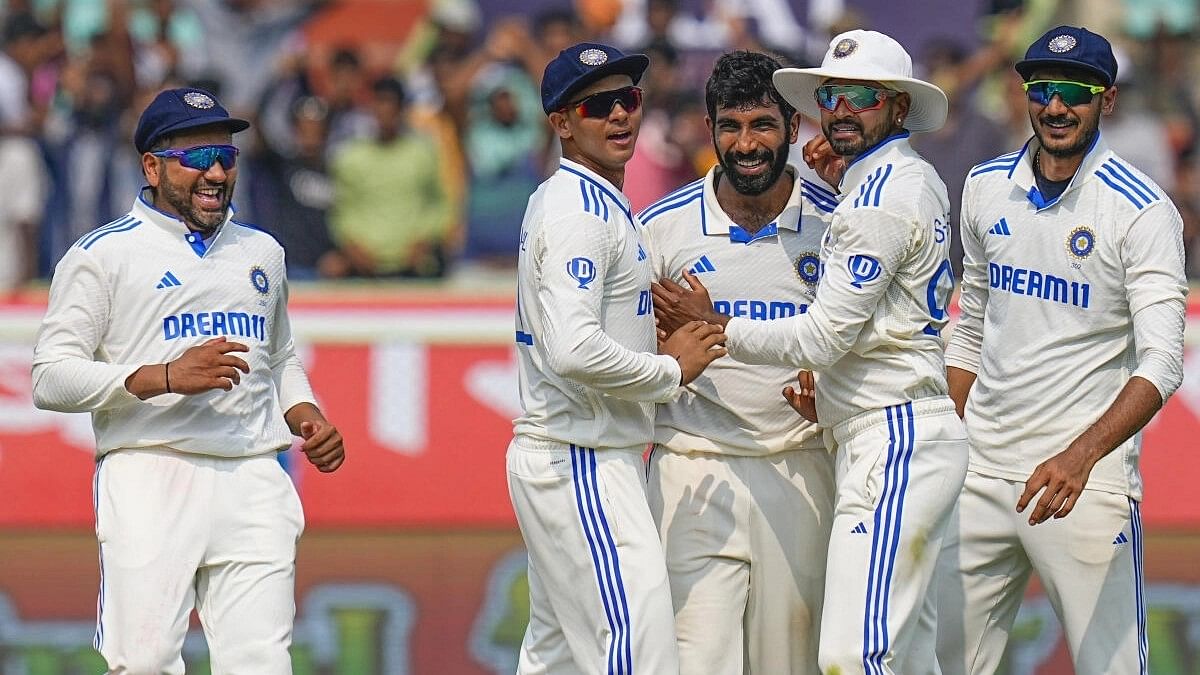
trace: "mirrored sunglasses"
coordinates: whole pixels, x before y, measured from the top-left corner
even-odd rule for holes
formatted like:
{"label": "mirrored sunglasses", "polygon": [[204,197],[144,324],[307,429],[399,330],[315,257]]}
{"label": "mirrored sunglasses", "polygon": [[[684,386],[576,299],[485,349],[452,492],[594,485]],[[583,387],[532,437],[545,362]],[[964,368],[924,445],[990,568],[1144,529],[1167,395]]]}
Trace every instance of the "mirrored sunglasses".
{"label": "mirrored sunglasses", "polygon": [[642,89],[636,86],[628,86],[613,90],[598,92],[576,102],[568,104],[564,108],[574,107],[579,115],[586,118],[607,118],[615,105],[619,101],[626,113],[632,113],[638,109],[642,103],[643,93]]}
{"label": "mirrored sunglasses", "polygon": [[853,112],[862,112],[881,108],[887,99],[900,92],[863,85],[824,85],[817,88],[815,95],[818,105],[825,110],[832,112],[836,111],[840,100],[844,100],[849,110]]}
{"label": "mirrored sunglasses", "polygon": [[1022,84],[1029,100],[1044,105],[1048,105],[1055,95],[1059,96],[1064,105],[1071,106],[1084,105],[1090,103],[1095,95],[1107,90],[1104,86],[1064,80],[1033,80]]}
{"label": "mirrored sunglasses", "polygon": [[237,147],[230,145],[202,145],[184,149],[170,149],[150,153],[157,157],[170,158],[176,158],[182,167],[206,172],[215,163],[219,161],[225,170],[229,170],[235,167],[239,151]]}

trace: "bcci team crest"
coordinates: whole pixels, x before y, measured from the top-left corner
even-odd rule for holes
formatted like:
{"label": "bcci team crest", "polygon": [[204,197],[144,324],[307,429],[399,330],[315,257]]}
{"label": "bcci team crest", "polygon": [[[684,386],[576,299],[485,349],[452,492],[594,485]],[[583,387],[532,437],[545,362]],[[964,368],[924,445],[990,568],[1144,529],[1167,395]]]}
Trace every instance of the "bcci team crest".
{"label": "bcci team crest", "polygon": [[579,55],[579,59],[583,64],[594,67],[599,66],[607,62],[609,56],[603,50],[592,48],[584,51]]}
{"label": "bcci team crest", "polygon": [[269,292],[270,286],[268,276],[262,268],[258,266],[254,266],[251,270],[249,276],[250,282],[254,289],[260,294],[265,295]]}
{"label": "bcci team crest", "polygon": [[855,40],[848,38],[844,38],[836,44],[832,52],[832,57],[836,59],[846,58],[857,50],[858,44]]}
{"label": "bcci team crest", "polygon": [[811,286],[815,286],[818,282],[820,277],[820,263],[818,254],[811,251],[805,251],[794,262],[795,271],[798,277],[805,283]]}
{"label": "bcci team crest", "polygon": [[1067,242],[1067,247],[1070,254],[1076,258],[1081,259],[1085,259],[1092,253],[1095,243],[1095,235],[1092,229],[1085,226],[1080,226],[1073,230],[1069,236]]}
{"label": "bcci team crest", "polygon": [[1048,44],[1048,48],[1051,52],[1058,53],[1063,53],[1068,52],[1075,48],[1077,44],[1076,38],[1067,34],[1062,34],[1051,39]]}
{"label": "bcci team crest", "polygon": [[192,107],[199,109],[209,109],[215,106],[214,100],[210,97],[200,92],[193,91],[184,94],[183,98],[184,102]]}

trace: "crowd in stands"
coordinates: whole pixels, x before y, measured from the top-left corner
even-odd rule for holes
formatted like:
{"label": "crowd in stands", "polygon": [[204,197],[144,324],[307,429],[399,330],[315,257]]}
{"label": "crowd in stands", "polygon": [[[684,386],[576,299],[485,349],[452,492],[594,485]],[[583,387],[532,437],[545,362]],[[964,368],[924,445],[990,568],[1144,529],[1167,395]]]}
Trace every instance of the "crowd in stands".
{"label": "crowd in stands", "polygon": [[[391,278],[495,281],[510,278],[526,199],[558,162],[537,91],[543,67],[562,48],[582,40],[599,40],[649,54],[644,123],[624,187],[636,209],[702,174],[714,163],[701,86],[716,55],[731,48],[769,51],[798,66],[818,62],[830,36],[853,27],[889,29],[873,23],[847,0],[840,14],[811,25],[776,25],[736,11],[738,0],[714,4],[722,10],[699,16],[687,0],[566,0],[531,17],[518,13],[487,22],[476,0],[431,0],[420,20],[385,58],[353,42],[318,50],[306,40],[305,27],[339,2],[316,0],[0,0],[0,291],[50,276],[57,260],[79,236],[124,214],[141,185],[140,163],[130,140],[139,111],[163,87],[190,85],[211,90],[235,114],[255,123],[235,140],[243,150],[234,202],[238,218],[269,229],[285,246],[292,279]],[[1200,116],[1195,74],[1200,57],[1198,0],[985,0],[976,25],[947,27],[946,36],[911,47],[920,76],[939,85],[951,98],[950,122],[940,131],[917,139],[917,147],[938,169],[955,204],[971,165],[1022,146],[1028,133],[1024,97],[1011,66],[1031,39],[1058,22],[1083,25],[1112,37],[1120,56],[1118,112],[1101,123],[1107,142],[1166,189],[1185,216],[1189,272],[1200,277]],[[813,127],[801,131],[801,143],[818,130]]]}

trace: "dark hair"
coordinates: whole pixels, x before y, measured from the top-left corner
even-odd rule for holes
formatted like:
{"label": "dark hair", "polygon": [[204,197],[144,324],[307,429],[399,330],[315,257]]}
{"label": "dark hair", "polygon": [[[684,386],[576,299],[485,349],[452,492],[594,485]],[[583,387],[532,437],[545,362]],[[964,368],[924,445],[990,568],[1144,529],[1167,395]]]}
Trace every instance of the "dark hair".
{"label": "dark hair", "polygon": [[533,31],[535,35],[539,35],[553,25],[558,24],[564,24],[574,29],[580,26],[579,20],[575,13],[569,10],[557,9],[552,9],[543,10],[535,16],[533,22]]}
{"label": "dark hair", "polygon": [[780,62],[767,54],[747,51],[737,51],[721,55],[715,63],[705,89],[706,108],[709,117],[715,120],[718,108],[753,106],[772,102],[778,105],[784,119],[785,129],[790,125],[795,108],[784,99],[775,88],[772,81],[772,74],[783,66]]}
{"label": "dark hair", "polygon": [[372,85],[372,92],[377,97],[393,97],[399,105],[404,105],[407,97],[404,85],[396,78],[389,76],[384,76],[374,81]]}

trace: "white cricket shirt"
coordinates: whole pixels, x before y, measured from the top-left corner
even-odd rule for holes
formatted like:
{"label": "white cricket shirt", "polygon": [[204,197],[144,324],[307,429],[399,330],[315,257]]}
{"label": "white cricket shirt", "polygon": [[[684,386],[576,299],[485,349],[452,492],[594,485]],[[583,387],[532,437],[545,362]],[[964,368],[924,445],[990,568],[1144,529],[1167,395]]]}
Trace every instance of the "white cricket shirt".
{"label": "white cricket shirt", "polygon": [[640,226],[622,192],[598,174],[571,160],[562,159],[559,169],[531,195],[521,228],[518,270],[516,337],[521,400],[524,413],[514,421],[514,433],[591,448],[629,447],[652,442],[654,404],[674,397],[681,379],[680,365],[670,356],[658,355],[650,291],[652,269]]}
{"label": "white cricket shirt", "polygon": [[947,321],[947,306],[954,284],[948,253],[950,244],[949,205],[944,184],[935,171],[911,146],[906,132],[890,137],[856,159],[843,174],[839,197],[821,253],[823,269],[815,300],[805,314],[763,322],[734,317],[726,328],[729,355],[744,362],[781,364],[818,371],[822,376],[815,392],[821,426],[833,427],[855,416],[906,401],[947,394],[941,331]]}
{"label": "white cricket shirt", "polygon": [[[287,448],[293,440],[282,413],[298,403],[315,401],[307,379],[295,355],[287,312],[287,290],[283,249],[268,233],[228,219],[208,242],[188,230],[183,222],[150,206],[140,195],[126,215],[81,237],[58,263],[51,285],[49,304],[39,333],[33,361],[34,399],[39,408],[68,412],[92,412],[98,455],[120,448],[167,446],[183,452],[231,457],[255,455]],[[251,369],[231,391],[215,390],[195,395],[165,394],[141,401],[126,390],[123,382],[142,365],[163,363],[178,358],[187,349],[220,336],[249,346],[249,353],[236,353]]]}
{"label": "white cricket shirt", "polygon": [[[686,286],[681,274],[687,269],[698,276],[708,289],[717,311],[736,317],[765,320],[805,313],[813,300],[820,272],[820,246],[837,200],[829,189],[795,175],[790,199],[775,220],[752,235],[732,221],[719,205],[716,190],[720,167],[714,167],[706,176],[662,198],[638,215],[645,226],[656,278],[670,278]],[[726,357],[713,362],[696,380],[687,385],[677,400],[658,406],[654,441],[676,450],[755,456],[803,448],[824,449],[819,428],[800,417],[780,394],[784,386],[796,384],[797,369],[782,365],[750,365]]]}
{"label": "white cricket shirt", "polygon": [[[956,325],[946,357],[947,364],[977,373],[964,415],[971,446],[970,469],[991,476],[1024,482],[1040,463],[1065,449],[1109,407],[1132,373],[1142,375],[1156,385],[1165,400],[1179,383],[1171,371],[1181,370],[1186,286],[1180,215],[1159,186],[1108,149],[1099,135],[1066,189],[1057,200],[1045,201],[1037,190],[1032,163],[1038,144],[1032,139],[1024,148],[973,167],[964,188],[961,228],[965,254],[960,322]],[[1098,461],[1086,486],[1141,498],[1140,432]],[[1164,341],[1147,337],[1137,344],[1139,313],[1156,324],[1148,332],[1167,324],[1169,337]]]}

